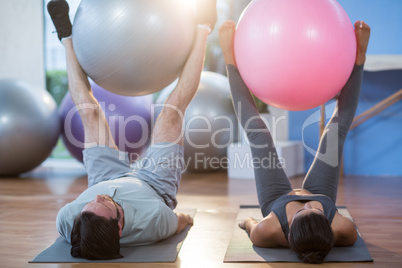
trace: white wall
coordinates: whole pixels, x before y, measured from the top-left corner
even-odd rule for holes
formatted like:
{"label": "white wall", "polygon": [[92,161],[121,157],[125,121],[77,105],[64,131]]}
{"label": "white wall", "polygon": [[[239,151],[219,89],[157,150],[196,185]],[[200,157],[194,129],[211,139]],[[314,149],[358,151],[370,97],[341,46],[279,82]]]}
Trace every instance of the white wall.
{"label": "white wall", "polygon": [[45,88],[44,54],[43,15],[43,0],[0,0],[0,78],[14,78],[24,80],[36,87]]}

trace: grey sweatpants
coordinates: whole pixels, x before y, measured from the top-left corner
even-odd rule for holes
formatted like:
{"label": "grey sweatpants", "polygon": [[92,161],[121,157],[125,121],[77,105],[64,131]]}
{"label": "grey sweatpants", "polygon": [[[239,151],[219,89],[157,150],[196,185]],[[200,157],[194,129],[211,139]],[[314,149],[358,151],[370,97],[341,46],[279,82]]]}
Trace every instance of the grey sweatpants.
{"label": "grey sweatpants", "polygon": [[167,142],[162,142],[151,145],[147,150],[146,155],[136,162],[133,168],[130,166],[128,153],[116,150],[107,146],[98,146],[87,148],[83,151],[84,163],[88,176],[88,188],[100,182],[117,179],[125,177],[132,177],[137,178],[147,183],[157,194],[163,198],[167,206],[172,209],[176,209],[177,201],[176,196],[184,167],[184,158],[183,160],[184,149],[181,145]]}
{"label": "grey sweatpants", "polygon": [[[304,180],[302,188],[307,190],[314,194],[323,194],[329,197],[335,202],[336,198],[343,147],[349,129],[352,123],[357,107],[360,92],[363,70],[363,66],[355,66],[352,73],[340,94],[333,114],[326,126],[322,135],[315,158]],[[238,118],[249,140],[253,159],[261,162],[262,159],[270,159],[270,163],[279,163],[277,153],[270,133],[266,125],[260,117],[251,94],[241,77],[237,67],[228,64],[227,69],[235,111]],[[264,217],[271,213],[271,208],[276,199],[283,195],[287,194],[293,190],[283,169],[280,165],[271,165],[270,169],[258,166],[254,168],[255,180],[260,208]]]}

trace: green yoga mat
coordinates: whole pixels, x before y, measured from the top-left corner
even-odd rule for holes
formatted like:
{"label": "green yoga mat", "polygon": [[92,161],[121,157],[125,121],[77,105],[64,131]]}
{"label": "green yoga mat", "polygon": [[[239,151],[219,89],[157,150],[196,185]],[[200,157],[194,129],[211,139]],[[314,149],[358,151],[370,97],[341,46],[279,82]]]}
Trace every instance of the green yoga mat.
{"label": "green yoga mat", "polygon": [[[183,231],[165,240],[149,245],[129,247],[121,247],[120,253],[124,256],[122,259],[108,260],[92,261],[82,258],[74,258],[70,255],[71,245],[61,236],[49,247],[40,253],[28,263],[87,263],[95,262],[96,263],[137,263],[160,262],[175,262],[182,245],[191,227],[192,226],[187,226]],[[180,209],[180,212],[188,214],[193,217],[196,213],[196,209],[188,210]]]}
{"label": "green yoga mat", "polygon": [[[258,206],[242,206],[239,211],[236,223],[231,240],[228,246],[224,260],[224,262],[300,262],[295,253],[293,253],[289,248],[262,248],[253,246],[246,231],[245,231],[238,227],[238,223],[249,217],[252,217],[256,219],[261,219],[262,215]],[[347,247],[334,247],[332,251],[325,257],[325,262],[369,262],[373,261],[372,257],[359,233],[358,239],[353,246]],[[338,207],[339,213],[353,220],[346,207]]]}

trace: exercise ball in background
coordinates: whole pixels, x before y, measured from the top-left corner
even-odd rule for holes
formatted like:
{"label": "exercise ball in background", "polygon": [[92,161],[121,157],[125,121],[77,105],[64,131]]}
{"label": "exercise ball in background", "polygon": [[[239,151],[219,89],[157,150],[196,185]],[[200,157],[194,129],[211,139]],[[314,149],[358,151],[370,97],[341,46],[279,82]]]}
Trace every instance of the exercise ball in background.
{"label": "exercise ball in background", "polygon": [[56,103],[50,94],[45,89],[36,88],[25,82],[13,79],[2,79],[0,82],[0,176],[15,175],[21,174],[34,168],[41,164],[50,154],[57,142],[60,132],[60,127]]}
{"label": "exercise ball in background", "polygon": [[195,30],[194,11],[189,1],[177,0],[148,0],[144,1],[122,0],[82,0],[74,19],[73,28],[73,44],[78,61],[86,73],[100,86],[116,94],[131,96],[147,95],[162,90],[176,79],[181,71],[192,47]]}
{"label": "exercise ball in background", "polygon": [[249,89],[260,99],[270,105],[287,110],[306,110],[320,105],[332,98],[340,91],[347,81],[352,71],[354,65],[356,52],[356,41],[353,26],[348,16],[341,6],[334,0],[253,0],[242,14],[238,23],[235,39],[235,55],[237,64],[242,77]]}
{"label": "exercise ball in background", "polygon": [[[114,94],[102,88],[91,81],[91,85],[93,94],[100,104],[103,111],[108,122],[111,133],[119,150],[128,152],[131,161],[136,160],[148,146],[150,142],[152,96],[128,97]],[[82,121],[77,109],[74,104],[69,93],[67,93],[62,102],[59,109],[62,126],[62,138],[65,145],[68,150],[73,157],[82,162],[83,158],[82,152],[84,148],[84,131]]]}
{"label": "exercise ball in background", "polygon": [[[237,141],[238,133],[238,125],[232,102],[228,79],[223,75],[213,72],[203,71],[197,93],[185,112],[184,137],[184,158],[187,170],[192,171],[212,171],[221,169],[227,167],[227,161],[225,161],[227,148],[231,143]],[[163,104],[177,84],[177,80],[161,92],[156,103]],[[156,107],[155,113],[157,116],[161,109]]]}

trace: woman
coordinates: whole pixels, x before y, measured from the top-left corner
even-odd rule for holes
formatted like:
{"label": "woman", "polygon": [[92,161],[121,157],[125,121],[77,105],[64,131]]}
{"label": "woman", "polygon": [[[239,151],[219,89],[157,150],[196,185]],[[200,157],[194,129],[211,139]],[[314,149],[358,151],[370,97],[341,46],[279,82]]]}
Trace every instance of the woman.
{"label": "woman", "polygon": [[[332,166],[324,162],[319,156],[323,154],[329,155],[339,163],[342,156],[343,146],[357,107],[361,84],[363,67],[370,34],[370,27],[362,21],[356,21],[355,26],[355,31],[357,42],[357,52],[354,69],[348,81],[340,93],[334,113],[326,126],[314,161],[304,180],[302,189],[292,189],[288,179],[282,167],[262,168],[255,167],[254,171],[259,204],[264,217],[260,222],[250,217],[238,225],[247,231],[254,245],[260,247],[290,247],[298,256],[301,261],[309,263],[322,263],[325,257],[329,253],[333,246],[349,246],[354,244],[358,236],[354,223],[339,213],[335,206],[340,165]],[[242,79],[236,65],[234,50],[235,22],[227,21],[220,27],[220,41],[227,69],[236,114],[245,130],[250,143],[253,159],[276,158],[271,160],[275,163],[279,162],[272,138],[266,126],[259,116],[251,94]],[[334,136],[338,139],[331,143],[329,138]]]}

